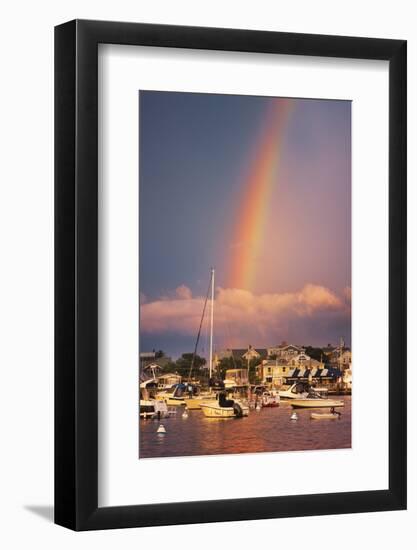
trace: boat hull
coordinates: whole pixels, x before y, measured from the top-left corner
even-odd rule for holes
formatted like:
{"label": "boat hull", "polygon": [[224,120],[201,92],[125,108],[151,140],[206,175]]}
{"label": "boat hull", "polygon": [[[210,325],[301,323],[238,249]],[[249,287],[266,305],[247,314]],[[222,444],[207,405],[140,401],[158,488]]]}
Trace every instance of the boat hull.
{"label": "boat hull", "polygon": [[157,401],[164,402],[169,406],[174,407],[179,407],[187,405],[185,400],[181,398],[169,397],[168,396],[164,398],[162,397],[157,397]]}
{"label": "boat hull", "polygon": [[345,402],[336,400],[328,399],[311,399],[307,398],[305,399],[296,399],[291,401],[291,406],[294,408],[324,408],[343,407]]}
{"label": "boat hull", "polygon": [[194,398],[190,398],[188,399],[184,399],[185,402],[188,409],[191,410],[200,410],[201,400],[201,399]]}
{"label": "boat hull", "polygon": [[340,418],[340,415],[336,413],[311,413],[311,419],[316,420],[336,420]]}
{"label": "boat hull", "polygon": [[220,407],[215,404],[205,403],[200,403],[200,407],[204,415],[209,418],[231,418],[235,416],[235,413],[233,407]]}
{"label": "boat hull", "polygon": [[151,417],[155,415],[155,402],[150,400],[145,400],[141,399],[140,402],[140,417],[145,419],[149,417]]}
{"label": "boat hull", "polygon": [[201,408],[201,403],[204,402],[210,402],[212,399],[214,403],[216,399],[214,394],[212,397],[208,396],[201,397],[199,396],[194,397],[186,398],[184,400],[188,409],[191,410],[200,410]]}
{"label": "boat hull", "polygon": [[190,410],[199,410],[202,401],[210,401],[211,399],[215,400],[215,394],[212,398],[209,396],[196,396],[190,397],[186,395],[179,397],[171,395],[163,394],[157,394],[157,400],[166,402],[167,405],[177,407],[186,406]]}
{"label": "boat hull", "polygon": [[[284,391],[279,391],[278,394],[280,399],[285,400],[289,400],[289,401],[302,399],[303,397],[303,395],[302,393],[300,397],[300,394],[296,394]],[[307,393],[303,394],[307,395]]]}
{"label": "boat hull", "polygon": [[235,402],[240,406],[241,415],[238,415],[234,407],[221,407],[217,401],[209,402],[203,402],[199,405],[204,415],[209,418],[232,418],[240,416],[248,416],[249,412],[249,408],[245,405],[239,402],[239,403]]}

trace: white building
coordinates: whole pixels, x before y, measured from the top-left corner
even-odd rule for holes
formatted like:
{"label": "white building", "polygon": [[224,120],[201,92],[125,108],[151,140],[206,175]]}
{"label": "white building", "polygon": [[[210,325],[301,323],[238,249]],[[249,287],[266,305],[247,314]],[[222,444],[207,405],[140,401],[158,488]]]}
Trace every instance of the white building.
{"label": "white building", "polygon": [[271,347],[267,349],[268,355],[270,357],[275,357],[278,359],[282,359],[289,360],[303,352],[304,348],[292,344],[288,344],[284,342],[277,346]]}

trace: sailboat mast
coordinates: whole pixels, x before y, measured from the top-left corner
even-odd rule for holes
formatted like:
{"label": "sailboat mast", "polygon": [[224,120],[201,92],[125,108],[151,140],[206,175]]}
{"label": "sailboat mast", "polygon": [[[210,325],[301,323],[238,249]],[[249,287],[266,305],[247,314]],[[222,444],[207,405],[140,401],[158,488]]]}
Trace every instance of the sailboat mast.
{"label": "sailboat mast", "polygon": [[213,332],[214,310],[214,287],[215,271],[213,267],[211,270],[211,303],[210,326],[210,339],[209,362],[209,380],[212,376],[213,354]]}

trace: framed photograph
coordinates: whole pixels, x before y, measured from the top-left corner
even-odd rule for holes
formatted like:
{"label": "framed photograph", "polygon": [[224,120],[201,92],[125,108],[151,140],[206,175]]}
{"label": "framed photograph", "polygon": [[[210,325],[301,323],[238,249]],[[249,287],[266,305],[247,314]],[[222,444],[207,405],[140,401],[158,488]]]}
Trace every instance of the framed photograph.
{"label": "framed photograph", "polygon": [[396,40],[76,20],[55,28],[55,224],[56,292],[55,359],[55,522],[75,530],[86,530],[406,509],[406,41]]}

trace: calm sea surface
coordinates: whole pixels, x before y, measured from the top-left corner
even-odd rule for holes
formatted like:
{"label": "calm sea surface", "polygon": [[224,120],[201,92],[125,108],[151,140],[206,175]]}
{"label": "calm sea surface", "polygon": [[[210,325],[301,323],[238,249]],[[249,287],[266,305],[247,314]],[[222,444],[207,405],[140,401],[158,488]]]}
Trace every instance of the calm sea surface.
{"label": "calm sea surface", "polygon": [[[264,408],[260,411],[250,411],[249,417],[238,419],[210,419],[205,417],[200,410],[190,411],[187,419],[182,418],[182,411],[180,407],[176,416],[161,421],[166,430],[166,434],[160,435],[156,433],[159,424],[158,420],[140,420],[140,445],[139,458],[184,456],[264,452],[351,448],[351,396],[338,397],[346,405],[338,410],[342,413],[340,420],[310,420],[311,410],[297,409],[298,421],[289,420],[293,410],[288,402],[282,401],[278,408]],[[318,408],[314,412],[321,412]],[[321,411],[328,412],[328,408]]]}

